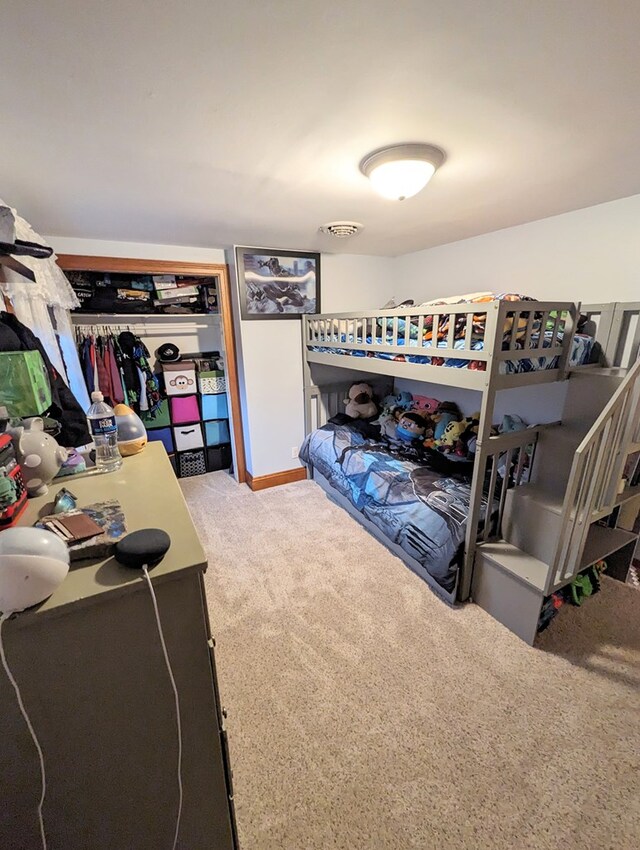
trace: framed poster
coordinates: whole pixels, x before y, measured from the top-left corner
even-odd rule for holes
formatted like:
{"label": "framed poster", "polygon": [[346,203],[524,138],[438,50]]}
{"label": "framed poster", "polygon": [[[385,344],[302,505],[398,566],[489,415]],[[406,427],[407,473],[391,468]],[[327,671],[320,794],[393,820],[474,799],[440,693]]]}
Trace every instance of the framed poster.
{"label": "framed poster", "polygon": [[259,319],[292,319],[304,314],[320,313],[320,253],[241,247],[235,247],[241,314],[242,320]]}

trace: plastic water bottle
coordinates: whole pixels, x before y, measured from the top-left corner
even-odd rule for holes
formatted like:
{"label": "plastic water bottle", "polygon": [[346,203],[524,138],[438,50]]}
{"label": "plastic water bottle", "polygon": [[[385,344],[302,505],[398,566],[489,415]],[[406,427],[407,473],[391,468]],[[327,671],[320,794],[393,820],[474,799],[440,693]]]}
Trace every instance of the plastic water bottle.
{"label": "plastic water bottle", "polygon": [[104,400],[103,393],[96,391],[91,394],[92,404],[87,413],[89,429],[94,441],[96,454],[96,467],[103,472],[109,472],[117,470],[122,464],[122,458],[118,449],[117,434],[117,425],[114,411]]}

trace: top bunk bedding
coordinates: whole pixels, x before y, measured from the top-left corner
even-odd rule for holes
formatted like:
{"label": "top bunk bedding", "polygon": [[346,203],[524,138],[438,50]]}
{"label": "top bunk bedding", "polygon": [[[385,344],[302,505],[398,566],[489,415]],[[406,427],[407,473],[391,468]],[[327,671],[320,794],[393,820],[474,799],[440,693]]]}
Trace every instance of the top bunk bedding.
{"label": "top bunk bedding", "polygon": [[[456,357],[408,353],[402,354],[353,348],[345,348],[323,345],[307,345],[308,350],[312,352],[359,357],[367,357],[384,360],[482,371],[486,370],[486,361]],[[500,363],[498,371],[502,374],[513,374],[558,368],[560,356],[529,357],[512,360],[505,360]],[[569,359],[569,366],[580,366],[590,362],[594,340],[585,334],[575,334],[572,341],[572,347]],[[405,339],[399,338],[394,344],[390,335],[373,337],[369,335],[365,337],[342,334],[333,336],[331,341],[338,343],[365,344],[382,346],[395,344],[401,346],[405,346]],[[476,351],[483,351],[485,347],[484,340],[473,340],[469,349]],[[455,339],[453,347],[461,351],[466,349],[465,339]],[[442,340],[429,348],[448,348],[447,340]],[[550,334],[546,334],[542,348],[551,348]],[[410,339],[407,347],[419,348],[417,339]],[[532,337],[532,342],[537,345],[537,337]],[[558,339],[562,341],[563,335],[559,334]],[[509,349],[507,344],[502,350]]]}
{"label": "top bunk bedding", "polygon": [[497,373],[506,375],[548,370],[559,370],[562,365],[577,366],[592,362],[594,341],[591,336],[583,333],[574,334],[575,305],[563,302],[538,302],[526,296],[508,293],[473,293],[468,295],[387,311],[312,316],[306,317],[305,342],[308,354],[362,357],[413,364],[485,371],[490,357],[498,360]]}

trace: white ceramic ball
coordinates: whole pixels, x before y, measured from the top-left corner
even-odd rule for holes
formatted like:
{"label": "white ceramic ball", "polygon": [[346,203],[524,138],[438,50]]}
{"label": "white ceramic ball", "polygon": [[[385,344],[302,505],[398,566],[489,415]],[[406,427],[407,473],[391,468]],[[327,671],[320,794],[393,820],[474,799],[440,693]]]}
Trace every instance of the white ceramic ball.
{"label": "white ceramic ball", "polygon": [[41,602],[52,594],[65,578],[69,570],[69,552],[64,542],[51,532],[42,529],[26,528],[7,529],[0,534],[0,612],[7,613],[21,611]]}
{"label": "white ceramic ball", "polygon": [[69,552],[66,544],[54,533],[45,529],[29,527],[16,527],[0,532],[0,556],[13,554],[26,555],[36,555],[64,561],[68,566],[69,562]]}

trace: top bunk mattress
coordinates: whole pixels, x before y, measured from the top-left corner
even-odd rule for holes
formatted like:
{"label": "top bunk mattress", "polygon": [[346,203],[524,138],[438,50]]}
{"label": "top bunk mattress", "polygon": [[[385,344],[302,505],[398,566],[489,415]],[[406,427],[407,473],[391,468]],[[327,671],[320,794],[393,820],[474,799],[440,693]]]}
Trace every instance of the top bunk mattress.
{"label": "top bunk mattress", "polygon": [[[400,337],[394,342],[390,333],[373,337],[369,334],[365,337],[344,334],[334,335],[330,342],[335,342],[339,346],[307,345],[308,350],[312,352],[345,356],[364,357],[391,361],[485,371],[486,361],[414,353],[398,354],[381,351],[370,351],[339,347],[340,342],[347,344],[392,345],[405,346],[404,338]],[[522,358],[517,360],[506,360],[500,363],[499,371],[503,374],[512,374],[553,369],[558,368],[559,356]],[[594,341],[592,337],[584,334],[574,334],[569,366],[580,366],[590,362]],[[439,340],[436,346],[424,346],[420,347],[416,338],[410,338],[406,348],[421,348],[422,351],[449,347],[446,340]],[[471,345],[472,350],[479,351],[484,350],[484,340],[474,340]],[[455,339],[453,347],[462,351],[466,347],[464,339]],[[546,332],[543,347],[551,347],[551,334]],[[532,342],[537,343],[537,335],[532,335]],[[509,345],[504,345],[505,351]]]}

